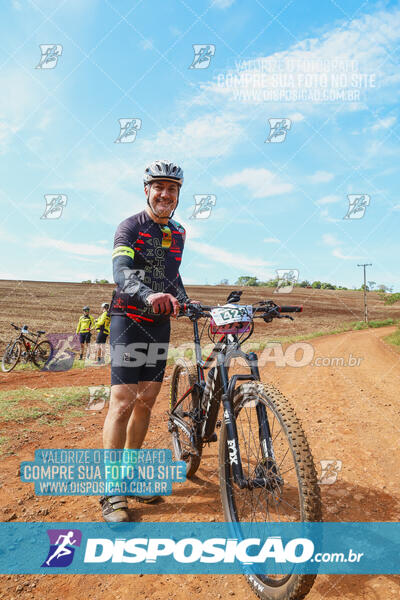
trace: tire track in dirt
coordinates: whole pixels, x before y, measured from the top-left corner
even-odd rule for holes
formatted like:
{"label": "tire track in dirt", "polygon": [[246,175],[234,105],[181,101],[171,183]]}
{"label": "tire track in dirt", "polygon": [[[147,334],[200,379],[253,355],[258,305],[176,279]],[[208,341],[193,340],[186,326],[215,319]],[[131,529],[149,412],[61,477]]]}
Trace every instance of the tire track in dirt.
{"label": "tire track in dirt", "polygon": [[[362,357],[361,365],[352,367],[336,366],[276,367],[271,362],[261,369],[262,379],[271,382],[291,400],[306,432],[318,469],[320,459],[342,460],[342,468],[334,485],[322,485],[324,519],[328,521],[400,521],[400,493],[398,479],[400,452],[398,441],[400,429],[400,402],[398,396],[400,376],[400,354],[382,341],[383,337],[396,329],[392,327],[375,330],[365,330],[310,340],[317,357]],[[127,600],[133,596],[139,600],[182,600],[189,595],[200,600],[207,598],[255,598],[242,576],[183,576],[173,575],[115,576],[4,576],[0,577],[0,598],[45,598],[50,600],[79,597],[103,600],[110,597]],[[82,497],[50,498],[34,497],[33,486],[19,482],[17,471],[20,460],[32,460],[35,449],[57,447],[101,447],[101,427],[106,413],[88,412],[83,419],[73,419],[67,429],[42,425],[32,422],[29,434],[15,439],[15,454],[1,460],[0,515],[1,520],[48,521],[101,521],[101,515],[97,499]],[[173,495],[157,505],[142,506],[130,500],[132,520],[145,521],[222,521],[217,470],[217,444],[211,444],[206,450],[196,478],[181,485],[175,484]],[[400,594],[400,578],[396,576],[332,576],[320,575],[307,598],[313,600],[396,600]],[[166,412],[168,405],[168,385],[172,367],[168,367],[161,394],[153,413],[146,447],[171,447],[166,428]],[[76,375],[54,373],[48,387],[70,385],[109,384],[109,368],[95,368]],[[25,379],[23,385],[42,387],[45,381],[40,373],[35,373]]]}

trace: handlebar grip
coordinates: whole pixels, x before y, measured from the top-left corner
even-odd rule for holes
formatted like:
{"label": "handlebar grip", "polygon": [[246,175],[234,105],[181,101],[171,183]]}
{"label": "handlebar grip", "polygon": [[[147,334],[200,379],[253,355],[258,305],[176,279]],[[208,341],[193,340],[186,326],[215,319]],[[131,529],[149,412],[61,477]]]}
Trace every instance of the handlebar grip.
{"label": "handlebar grip", "polygon": [[278,311],[279,312],[283,313],[283,312],[287,313],[294,312],[303,312],[303,306],[279,306]]}

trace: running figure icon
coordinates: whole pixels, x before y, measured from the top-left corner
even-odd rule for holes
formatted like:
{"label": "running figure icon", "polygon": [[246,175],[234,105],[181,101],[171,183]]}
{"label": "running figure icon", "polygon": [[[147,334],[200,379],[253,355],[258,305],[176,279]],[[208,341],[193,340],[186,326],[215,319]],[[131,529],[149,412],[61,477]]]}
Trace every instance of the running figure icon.
{"label": "running figure icon", "polygon": [[77,539],[73,539],[74,533],[73,531],[69,531],[68,534],[60,534],[56,542],[57,548],[53,554],[47,559],[45,564],[49,566],[51,561],[55,558],[60,558],[67,555],[71,554],[74,552],[67,546],[77,544],[78,540]]}

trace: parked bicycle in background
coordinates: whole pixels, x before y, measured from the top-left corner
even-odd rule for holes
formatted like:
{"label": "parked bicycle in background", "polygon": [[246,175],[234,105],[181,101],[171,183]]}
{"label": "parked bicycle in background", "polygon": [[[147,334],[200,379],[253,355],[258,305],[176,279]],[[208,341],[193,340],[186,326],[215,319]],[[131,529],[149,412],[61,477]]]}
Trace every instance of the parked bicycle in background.
{"label": "parked bicycle in background", "polygon": [[18,336],[10,341],[5,350],[2,360],[2,368],[3,372],[11,372],[21,360],[26,363],[32,362],[37,368],[42,368],[52,356],[53,348],[51,343],[47,340],[39,341],[39,338],[47,332],[38,330],[37,333],[29,332],[27,324],[20,327],[12,323],[11,326],[19,332]]}

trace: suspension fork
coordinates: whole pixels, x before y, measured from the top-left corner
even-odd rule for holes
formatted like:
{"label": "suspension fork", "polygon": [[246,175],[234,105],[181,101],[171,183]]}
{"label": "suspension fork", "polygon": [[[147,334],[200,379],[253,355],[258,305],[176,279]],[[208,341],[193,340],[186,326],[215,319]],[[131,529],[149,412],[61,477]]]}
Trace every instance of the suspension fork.
{"label": "suspension fork", "polygon": [[[276,474],[275,456],[272,444],[272,437],[269,423],[266,408],[264,404],[259,401],[256,406],[256,411],[258,422],[258,431],[260,444],[263,458],[267,460],[269,458],[273,460],[272,471]],[[256,380],[260,380],[260,377],[257,362],[257,355],[251,351],[248,355],[248,363],[251,369],[252,374],[254,375]]]}
{"label": "suspension fork", "polygon": [[[236,420],[234,413],[232,388],[229,384],[227,370],[225,364],[226,357],[224,353],[220,353],[217,357],[217,367],[219,370],[221,383],[223,391],[222,395],[223,413],[223,417],[227,433],[227,438],[226,442],[228,451],[228,457],[233,474],[234,480],[241,489],[247,487],[247,483],[243,475],[242,462],[241,462],[237,431]],[[244,378],[248,379],[248,376],[233,376],[239,378]]]}

